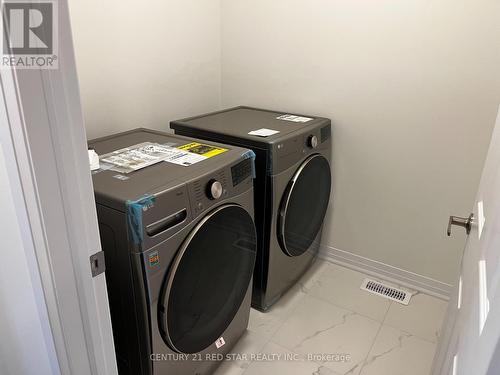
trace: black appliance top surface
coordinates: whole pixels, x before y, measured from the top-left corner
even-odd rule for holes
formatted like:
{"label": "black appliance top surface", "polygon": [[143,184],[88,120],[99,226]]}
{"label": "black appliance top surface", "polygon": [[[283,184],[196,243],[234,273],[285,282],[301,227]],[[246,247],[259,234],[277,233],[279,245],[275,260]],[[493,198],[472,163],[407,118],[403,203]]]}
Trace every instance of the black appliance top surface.
{"label": "black appliance top surface", "polygon": [[[325,125],[330,123],[329,119],[325,118],[259,109],[247,107],[237,107],[222,111],[171,122],[171,128],[178,130],[197,130],[205,132],[247,140],[256,143],[265,143],[270,144],[279,142],[294,135],[297,132],[315,128],[319,125]],[[257,135],[252,135],[247,133],[263,128],[278,131],[278,133],[264,137]]]}

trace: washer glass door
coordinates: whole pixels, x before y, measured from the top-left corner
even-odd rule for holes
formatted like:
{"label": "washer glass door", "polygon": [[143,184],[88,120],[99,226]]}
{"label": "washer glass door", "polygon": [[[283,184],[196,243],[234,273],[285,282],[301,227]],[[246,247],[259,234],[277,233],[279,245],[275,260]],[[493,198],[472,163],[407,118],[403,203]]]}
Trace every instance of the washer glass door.
{"label": "washer glass door", "polygon": [[248,212],[238,205],[231,204],[219,207],[207,215],[191,232],[177,253],[165,282],[159,306],[159,322],[164,340],[173,350],[183,353],[196,353],[202,351],[216,341],[226,329],[238,311],[246,295],[253,272],[256,256],[256,235],[254,223]]}
{"label": "washer glass door", "polygon": [[331,177],[330,166],[327,160],[322,155],[314,154],[305,160],[300,166],[288,185],[281,202],[278,224],[278,238],[283,251],[290,256],[299,256],[308,250],[315,239],[321,228],[329,202],[331,183]]}

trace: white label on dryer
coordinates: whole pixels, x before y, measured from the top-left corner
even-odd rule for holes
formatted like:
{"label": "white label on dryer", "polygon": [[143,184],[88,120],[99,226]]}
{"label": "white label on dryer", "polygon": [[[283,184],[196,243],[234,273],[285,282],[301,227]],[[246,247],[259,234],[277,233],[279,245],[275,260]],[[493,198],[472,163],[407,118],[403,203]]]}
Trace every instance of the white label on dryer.
{"label": "white label on dryer", "polygon": [[286,114],[276,117],[276,119],[281,120],[304,123],[313,120],[313,118],[306,117],[289,114]]}
{"label": "white label on dryer", "polygon": [[266,137],[279,133],[279,131],[271,129],[263,128],[260,129],[251,131],[247,134],[263,137]]}
{"label": "white label on dryer", "polygon": [[215,341],[216,348],[218,349],[225,345],[225,341],[223,337],[221,337]]}

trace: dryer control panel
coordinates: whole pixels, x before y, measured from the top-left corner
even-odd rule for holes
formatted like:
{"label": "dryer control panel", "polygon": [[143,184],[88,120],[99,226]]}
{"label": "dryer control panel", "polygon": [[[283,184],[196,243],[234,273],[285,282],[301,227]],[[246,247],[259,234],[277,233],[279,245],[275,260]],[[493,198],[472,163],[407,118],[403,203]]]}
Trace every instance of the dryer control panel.
{"label": "dryer control panel", "polygon": [[295,136],[287,138],[273,144],[271,152],[273,156],[270,161],[272,174],[277,174],[288,168],[313,153],[322,152],[330,149],[331,145],[330,139],[331,137],[331,124],[322,122],[304,129]]}

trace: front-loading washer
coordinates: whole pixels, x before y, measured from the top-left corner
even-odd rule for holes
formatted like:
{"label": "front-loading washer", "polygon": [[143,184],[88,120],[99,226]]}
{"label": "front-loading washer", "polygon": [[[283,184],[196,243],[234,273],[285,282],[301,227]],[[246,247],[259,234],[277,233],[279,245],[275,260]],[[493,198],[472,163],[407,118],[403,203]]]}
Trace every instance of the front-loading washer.
{"label": "front-loading washer", "polygon": [[331,188],[331,121],[327,118],[299,115],[247,107],[237,107],[221,111],[171,122],[170,126],[178,134],[189,136],[252,149],[256,155],[255,204],[255,219],[257,230],[258,252],[253,284],[252,306],[264,312],[277,301],[300,277],[309,267],[317,256],[321,238],[323,222],[329,204]]}
{"label": "front-loading washer", "polygon": [[88,145],[100,155],[100,169],[92,173],[101,240],[106,262],[106,276],[119,374],[174,374],[179,375],[210,374],[245,331],[248,323],[251,298],[251,280],[256,257],[256,232],[253,219],[253,189],[254,155],[252,151],[145,129],[138,129],[90,141]]}

